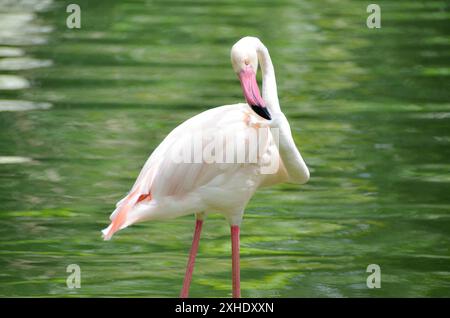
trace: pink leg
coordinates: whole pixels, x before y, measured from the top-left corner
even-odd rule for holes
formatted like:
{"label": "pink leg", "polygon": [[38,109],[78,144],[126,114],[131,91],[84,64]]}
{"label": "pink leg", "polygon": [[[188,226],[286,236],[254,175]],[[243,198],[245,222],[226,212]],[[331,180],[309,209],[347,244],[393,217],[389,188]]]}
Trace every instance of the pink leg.
{"label": "pink leg", "polygon": [[232,286],[233,290],[232,295],[233,298],[241,298],[240,283],[240,246],[239,248],[240,243],[239,241],[240,229],[238,225],[232,225],[231,228],[232,250]]}
{"label": "pink leg", "polygon": [[180,296],[180,298],[188,298],[190,285],[191,283],[194,268],[195,260],[198,249],[203,220],[197,218],[193,239],[192,246],[191,248],[184,280],[183,285]]}

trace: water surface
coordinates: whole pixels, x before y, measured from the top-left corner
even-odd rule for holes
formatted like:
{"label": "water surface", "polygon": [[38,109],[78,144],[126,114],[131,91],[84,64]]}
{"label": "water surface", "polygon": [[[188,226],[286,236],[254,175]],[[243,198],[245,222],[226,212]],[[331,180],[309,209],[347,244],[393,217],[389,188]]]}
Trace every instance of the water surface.
{"label": "water surface", "polygon": [[[110,242],[102,242],[100,235],[116,202],[128,191],[148,155],[171,130],[187,118],[211,107],[242,101],[241,91],[228,59],[231,45],[243,35],[258,35],[268,47],[275,65],[282,108],[290,121],[294,136],[311,171],[311,181],[303,186],[285,184],[259,191],[248,206],[242,228],[242,295],[248,297],[337,297],[450,296],[450,174],[449,13],[446,1],[378,1],[382,9],[382,29],[371,30],[366,27],[366,1],[258,1],[258,5],[250,1],[77,1],[82,10],[82,29],[73,31],[65,27],[65,1],[26,1],[16,2],[1,0],[0,15],[0,296],[130,296],[171,297],[179,294],[194,224],[192,216],[164,222],[146,222],[122,231]],[[217,297],[231,295],[231,269],[229,227],[222,217],[212,215],[206,220],[190,295]],[[79,264],[82,272],[81,290],[66,288],[66,265]],[[378,263],[382,272],[381,290],[366,288],[366,266]]]}

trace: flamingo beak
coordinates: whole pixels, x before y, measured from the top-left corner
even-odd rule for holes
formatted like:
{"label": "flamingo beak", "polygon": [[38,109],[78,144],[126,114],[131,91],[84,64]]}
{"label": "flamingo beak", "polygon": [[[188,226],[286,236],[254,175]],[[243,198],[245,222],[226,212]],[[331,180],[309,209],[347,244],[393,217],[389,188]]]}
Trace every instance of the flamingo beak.
{"label": "flamingo beak", "polygon": [[264,101],[261,96],[260,93],[256,78],[256,74],[250,66],[248,66],[238,74],[243,92],[245,98],[250,107],[260,116],[268,120],[271,120],[271,116],[266,106]]}

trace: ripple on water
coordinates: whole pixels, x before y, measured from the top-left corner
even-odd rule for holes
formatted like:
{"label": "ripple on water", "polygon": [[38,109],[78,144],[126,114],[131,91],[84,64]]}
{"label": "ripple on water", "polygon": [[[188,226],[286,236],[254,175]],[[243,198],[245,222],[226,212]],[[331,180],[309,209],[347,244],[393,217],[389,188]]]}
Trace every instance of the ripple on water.
{"label": "ripple on water", "polygon": [[0,47],[0,57],[15,57],[22,56],[24,55],[24,51],[22,49],[13,47]]}
{"label": "ripple on water", "polygon": [[19,100],[0,100],[0,112],[3,111],[22,111],[41,110],[45,110],[50,108],[53,106],[49,103],[43,102],[35,102]]}
{"label": "ripple on water", "polygon": [[450,165],[446,164],[422,164],[420,165],[410,166],[406,166],[398,173],[402,178],[409,179],[414,179],[429,182],[446,183],[450,182],[450,177],[448,173],[450,170]]}
{"label": "ripple on water", "polygon": [[43,67],[47,67],[52,65],[52,61],[50,60],[41,60],[28,57],[7,57],[9,58],[5,58],[0,61],[0,70],[24,70]]}
{"label": "ripple on water", "polygon": [[33,161],[31,158],[18,156],[0,156],[0,164],[18,164],[29,163]]}
{"label": "ripple on water", "polygon": [[14,75],[0,75],[0,90],[17,90],[27,88],[30,86],[29,81],[22,77]]}

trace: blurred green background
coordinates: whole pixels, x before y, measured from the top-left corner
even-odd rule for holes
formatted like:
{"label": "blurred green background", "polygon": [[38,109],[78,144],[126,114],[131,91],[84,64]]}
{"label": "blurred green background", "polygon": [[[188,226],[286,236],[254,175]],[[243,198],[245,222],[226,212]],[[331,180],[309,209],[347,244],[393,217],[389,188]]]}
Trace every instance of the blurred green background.
{"label": "blurred green background", "polygon": [[[259,191],[248,206],[242,228],[242,296],[247,297],[337,297],[450,296],[450,167],[449,6],[447,1],[376,1],[381,7],[382,29],[367,29],[366,24],[368,1],[331,0],[309,1],[206,1],[161,0],[157,1],[73,1],[81,6],[81,29],[66,28],[68,1],[36,0],[0,2],[0,296],[149,296],[174,297],[179,295],[194,225],[192,216],[164,222],[148,222],[125,229],[108,242],[101,241],[100,230],[106,226],[115,203],[128,191],[148,155],[173,128],[186,119],[208,108],[243,101],[241,89],[229,61],[229,48],[244,35],[259,36],[269,49],[276,68],[281,106],[290,121],[295,139],[311,171],[311,181],[304,186],[282,185]],[[205,224],[190,296],[231,296],[231,268],[229,228],[222,216],[210,216]],[[66,266],[73,263],[81,266],[81,289],[66,288]],[[366,267],[373,263],[381,266],[381,289],[366,288]]]}

